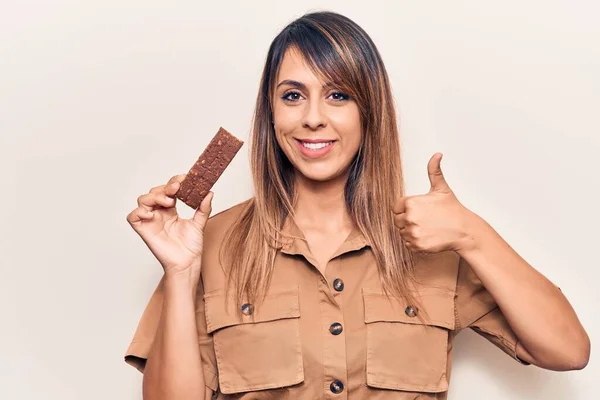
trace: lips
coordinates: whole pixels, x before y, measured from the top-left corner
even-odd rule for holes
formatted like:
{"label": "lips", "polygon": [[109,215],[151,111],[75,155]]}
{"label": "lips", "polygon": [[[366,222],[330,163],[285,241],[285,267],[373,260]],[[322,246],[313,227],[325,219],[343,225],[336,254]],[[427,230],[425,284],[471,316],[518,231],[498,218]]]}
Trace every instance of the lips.
{"label": "lips", "polygon": [[335,139],[305,139],[295,138],[295,140],[306,143],[314,143],[312,144],[320,143],[324,143],[336,141]]}
{"label": "lips", "polygon": [[[322,157],[329,153],[331,149],[335,146],[336,142],[335,140],[327,140],[319,139],[305,140],[295,139],[300,152],[307,158],[313,159]],[[303,143],[308,143],[312,144],[321,143],[329,143],[329,145],[316,149],[312,149],[305,147]]]}

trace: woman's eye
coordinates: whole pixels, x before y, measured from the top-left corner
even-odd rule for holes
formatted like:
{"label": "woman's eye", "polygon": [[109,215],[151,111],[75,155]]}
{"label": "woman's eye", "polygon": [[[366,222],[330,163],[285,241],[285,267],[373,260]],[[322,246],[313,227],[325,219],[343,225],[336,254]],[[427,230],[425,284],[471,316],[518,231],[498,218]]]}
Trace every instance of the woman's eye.
{"label": "woman's eye", "polygon": [[286,92],[282,97],[283,100],[288,101],[297,101],[300,96],[301,96],[300,93],[292,91],[288,92]]}
{"label": "woman's eye", "polygon": [[339,101],[344,101],[349,99],[349,95],[346,94],[341,92],[334,92],[330,95],[333,96],[334,96],[334,100]]}

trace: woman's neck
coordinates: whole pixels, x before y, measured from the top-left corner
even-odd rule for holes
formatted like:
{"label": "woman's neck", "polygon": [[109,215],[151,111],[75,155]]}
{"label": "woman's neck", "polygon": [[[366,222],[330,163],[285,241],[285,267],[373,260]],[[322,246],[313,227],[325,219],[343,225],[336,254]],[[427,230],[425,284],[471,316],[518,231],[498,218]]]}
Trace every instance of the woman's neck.
{"label": "woman's neck", "polygon": [[331,232],[349,230],[352,226],[352,222],[346,208],[344,193],[346,178],[342,177],[327,181],[318,181],[310,180],[298,173],[295,188],[297,197],[295,205],[296,221],[299,227],[304,231],[311,230],[317,230]]}

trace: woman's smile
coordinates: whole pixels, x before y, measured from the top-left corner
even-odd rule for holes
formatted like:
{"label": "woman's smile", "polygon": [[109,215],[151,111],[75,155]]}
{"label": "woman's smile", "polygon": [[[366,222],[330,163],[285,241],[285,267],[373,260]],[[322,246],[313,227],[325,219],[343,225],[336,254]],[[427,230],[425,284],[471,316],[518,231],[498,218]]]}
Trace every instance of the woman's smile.
{"label": "woman's smile", "polygon": [[336,140],[327,141],[323,140],[302,140],[294,138],[295,141],[299,150],[303,156],[313,159],[323,157],[329,153],[336,144]]}

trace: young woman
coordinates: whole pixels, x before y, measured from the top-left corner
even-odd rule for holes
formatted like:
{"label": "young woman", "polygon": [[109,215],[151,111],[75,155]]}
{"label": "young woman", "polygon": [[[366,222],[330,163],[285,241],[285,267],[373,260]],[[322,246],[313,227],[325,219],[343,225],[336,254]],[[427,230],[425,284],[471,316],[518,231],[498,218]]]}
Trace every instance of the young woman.
{"label": "young woman", "polygon": [[250,142],[250,156],[255,196],[210,218],[212,192],[189,221],[178,217],[174,197],[183,174],[139,197],[138,206],[126,218],[164,267],[164,276],[146,308],[125,359],[144,373],[143,390],[145,399],[322,399],[446,399],[454,336],[465,328],[473,329],[520,363],[556,370],[582,369],[586,364],[590,353],[590,340],[562,291],[527,263],[480,217],[460,204],[441,171],[441,153],[434,154],[427,167],[431,188],[427,194],[405,197],[396,114],[389,81],[380,55],[368,35],[350,19],[330,11],[306,14],[285,27],[270,46],[259,89]]}

